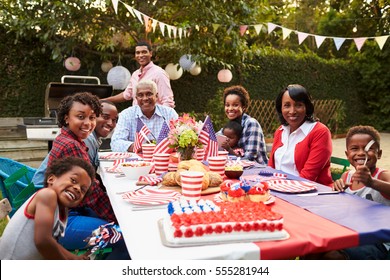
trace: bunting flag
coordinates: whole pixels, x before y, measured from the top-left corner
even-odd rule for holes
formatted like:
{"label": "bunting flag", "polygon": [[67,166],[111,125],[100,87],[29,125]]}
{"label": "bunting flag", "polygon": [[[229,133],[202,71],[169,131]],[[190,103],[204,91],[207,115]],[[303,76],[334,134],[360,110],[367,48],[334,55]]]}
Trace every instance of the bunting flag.
{"label": "bunting flag", "polygon": [[254,25],[254,29],[255,29],[257,35],[259,35],[260,31],[262,30],[263,24],[256,24],[258,25]]}
{"label": "bunting flag", "polygon": [[135,139],[133,149],[133,150],[136,154],[138,150],[141,149],[142,145],[143,142],[147,134],[151,133],[150,132],[149,128],[145,125],[139,117],[137,119],[137,123]]}
{"label": "bunting flag", "polygon": [[302,32],[298,32],[298,39],[299,45],[307,38],[309,34],[307,33]]}
{"label": "bunting flag", "polygon": [[367,38],[361,37],[363,38],[354,38],[354,41],[359,52],[360,50]]}
{"label": "bunting flag", "polygon": [[[377,43],[381,51],[390,35],[387,35],[375,37],[347,38],[341,38],[329,36],[323,36],[301,32],[296,30],[292,30],[288,28],[270,22],[268,23],[261,23],[250,25],[241,25],[234,23],[225,26],[216,23],[212,23],[213,31],[214,33],[223,26],[228,34],[238,25],[240,34],[242,37],[251,26],[255,29],[257,36],[261,31],[263,26],[267,25],[268,34],[274,31],[277,27],[282,29],[283,36],[283,40],[287,39],[292,31],[298,35],[299,46],[309,36],[315,37],[314,38],[318,49],[320,47],[326,38],[333,39],[337,50],[339,50],[343,44],[345,40],[353,40],[355,43],[358,50],[360,50],[367,39],[374,39]],[[119,0],[113,0],[112,2],[115,13],[118,14],[118,2],[122,3],[132,15],[133,17],[138,19],[148,29],[151,20],[153,32],[156,32],[156,27],[159,23],[161,34],[166,37],[165,30],[166,26],[169,38],[177,38],[177,32],[179,38],[187,37],[188,33],[186,28],[172,26],[154,19]]]}
{"label": "bunting flag", "polygon": [[390,36],[390,35],[386,35],[388,36],[380,36],[375,38],[375,40],[377,43],[380,49],[382,50],[383,47],[387,40]]}
{"label": "bunting flag", "polygon": [[315,35],[315,40],[317,47],[318,48],[319,48],[326,38],[325,36],[321,36],[317,35],[316,37]]}
{"label": "bunting flag", "polygon": [[333,38],[335,45],[337,50],[339,50],[342,44],[344,43],[345,39],[346,38]]}
{"label": "bunting flag", "polygon": [[242,25],[239,27],[240,31],[240,35],[243,36],[245,33],[248,27],[247,25]]}
{"label": "bunting flag", "polygon": [[204,122],[203,127],[199,135],[199,139],[201,143],[205,145],[205,156],[208,157],[213,156],[217,156],[218,154],[218,144],[216,136],[211,119],[208,115]]}
{"label": "bunting flag", "polygon": [[169,146],[170,144],[168,139],[168,135],[170,130],[169,126],[167,125],[165,121],[164,122],[157,140],[156,147],[154,153],[171,153],[172,151],[172,150]]}

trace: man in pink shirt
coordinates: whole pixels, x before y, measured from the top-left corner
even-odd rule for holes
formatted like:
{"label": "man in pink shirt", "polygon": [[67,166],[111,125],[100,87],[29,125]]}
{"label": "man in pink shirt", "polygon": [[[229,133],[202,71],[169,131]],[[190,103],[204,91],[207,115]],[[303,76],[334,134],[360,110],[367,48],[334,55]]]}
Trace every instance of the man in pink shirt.
{"label": "man in pink shirt", "polygon": [[123,102],[127,100],[133,100],[133,105],[137,105],[137,101],[135,97],[135,90],[136,86],[140,80],[145,79],[154,81],[157,85],[157,89],[158,97],[157,104],[168,106],[174,108],[175,104],[173,97],[173,92],[171,88],[168,74],[160,67],[156,65],[151,61],[152,57],[152,50],[150,45],[146,42],[138,42],[135,48],[135,58],[140,65],[140,68],[134,72],[131,76],[130,82],[126,89],[122,92],[118,94],[104,99],[116,103]]}

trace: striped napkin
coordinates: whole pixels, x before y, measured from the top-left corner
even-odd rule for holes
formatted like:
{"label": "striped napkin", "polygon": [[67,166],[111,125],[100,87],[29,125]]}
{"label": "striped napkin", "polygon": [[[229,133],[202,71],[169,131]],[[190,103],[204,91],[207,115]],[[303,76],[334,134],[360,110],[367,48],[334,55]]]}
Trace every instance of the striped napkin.
{"label": "striped napkin", "polygon": [[112,152],[114,153],[102,154],[104,155],[99,155],[99,159],[104,160],[109,160],[122,159],[131,158],[133,155],[133,153],[125,152]]}
{"label": "striped napkin", "polygon": [[138,180],[137,184],[140,183],[144,183],[152,186],[156,185],[161,182],[162,182],[163,178],[159,176],[160,177],[158,177],[154,175],[146,175],[144,176],[140,176]]}
{"label": "striped napkin", "polygon": [[122,173],[121,167],[121,163],[126,162],[126,159],[118,159],[113,161],[113,165],[110,167],[106,167],[106,172],[111,173]]}
{"label": "striped napkin", "polygon": [[266,181],[268,186],[271,190],[288,193],[297,193],[310,191],[316,189],[316,184],[311,182],[305,181],[290,180],[286,180],[280,179],[282,180],[270,180]]}

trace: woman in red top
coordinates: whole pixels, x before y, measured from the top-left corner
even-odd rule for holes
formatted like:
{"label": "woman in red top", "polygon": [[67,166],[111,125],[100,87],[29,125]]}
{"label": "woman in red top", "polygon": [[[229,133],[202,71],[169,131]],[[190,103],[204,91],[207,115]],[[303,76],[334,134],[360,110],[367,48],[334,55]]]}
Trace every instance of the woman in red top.
{"label": "woman in red top", "polygon": [[331,133],[327,127],[314,118],[314,106],[311,100],[311,96],[303,86],[295,84],[290,85],[281,92],[276,99],[276,108],[281,125],[274,133],[274,140],[268,165],[278,170],[317,182],[321,184],[331,186],[333,182],[331,177],[330,168],[330,159],[332,152],[332,148]]}

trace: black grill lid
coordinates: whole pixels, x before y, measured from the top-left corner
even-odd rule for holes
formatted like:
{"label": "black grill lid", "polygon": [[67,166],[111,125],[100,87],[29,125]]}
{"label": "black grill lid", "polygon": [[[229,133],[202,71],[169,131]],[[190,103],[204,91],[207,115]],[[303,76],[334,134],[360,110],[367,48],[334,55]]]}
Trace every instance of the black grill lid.
{"label": "black grill lid", "polygon": [[[56,117],[56,112],[60,102],[64,97],[70,95],[74,94],[78,92],[89,92],[97,96],[101,99],[111,96],[113,91],[113,85],[101,84],[99,78],[91,76],[78,76],[68,75],[62,77],[61,82],[52,82],[47,85],[45,95],[45,117]],[[66,83],[64,82],[66,78],[74,80],[82,80],[84,83]],[[85,80],[93,80],[97,82],[97,84],[85,83]]]}

